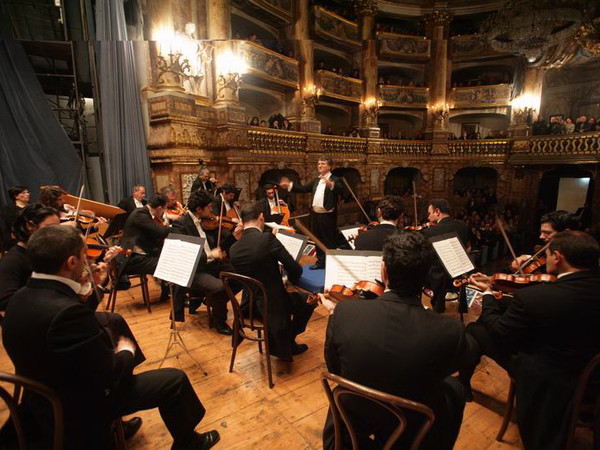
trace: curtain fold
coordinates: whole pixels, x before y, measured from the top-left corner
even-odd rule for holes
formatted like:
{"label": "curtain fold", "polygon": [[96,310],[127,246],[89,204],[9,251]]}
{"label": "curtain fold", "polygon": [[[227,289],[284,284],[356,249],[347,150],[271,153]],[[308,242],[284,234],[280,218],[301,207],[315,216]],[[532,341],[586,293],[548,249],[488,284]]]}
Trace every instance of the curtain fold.
{"label": "curtain fold", "polygon": [[126,24],[122,0],[96,0],[96,48],[97,62],[100,82],[101,120],[103,149],[106,168],[109,198],[112,203],[116,203],[122,198],[130,194],[131,188],[137,184],[144,184],[148,192],[152,192],[152,183],[149,158],[147,153],[139,87],[137,82],[133,42],[127,40]]}

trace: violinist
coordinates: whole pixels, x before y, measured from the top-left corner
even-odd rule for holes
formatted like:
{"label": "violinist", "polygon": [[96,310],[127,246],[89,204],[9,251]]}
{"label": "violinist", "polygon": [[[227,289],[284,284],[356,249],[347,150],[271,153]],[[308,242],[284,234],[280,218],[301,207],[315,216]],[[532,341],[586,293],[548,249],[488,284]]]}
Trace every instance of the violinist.
{"label": "violinist", "polygon": [[[421,300],[421,293],[434,252],[428,240],[419,233],[404,233],[391,234],[384,245],[381,276],[386,288],[385,293],[375,300],[349,300],[338,303],[329,319],[326,335],[325,358],[329,372],[371,388],[425,404],[434,410],[435,420],[419,449],[452,449],[460,428],[464,406],[464,393],[458,381],[450,376],[459,368],[466,353],[464,330],[460,322],[424,309]],[[389,412],[363,404],[346,402],[350,415],[360,420],[353,420],[360,448],[383,448],[386,440],[398,423],[389,419]],[[323,433],[323,449],[334,449],[334,429],[330,412]],[[342,448],[351,448],[350,438],[346,434]],[[410,427],[404,432],[412,439]],[[406,443],[397,448],[409,448]]]}
{"label": "violinist", "polygon": [[276,187],[271,184],[264,184],[263,189],[265,196],[261,199],[256,202],[261,206],[265,222],[274,222],[280,225],[284,215],[278,213],[278,206],[288,206],[283,200],[279,199],[279,204],[276,198],[275,191]]}
{"label": "violinist", "polygon": [[[317,303],[311,305],[307,304],[305,294],[287,292],[281,277],[279,262],[283,265],[291,282],[296,282],[302,274],[302,267],[293,258],[277,238],[271,233],[263,233],[265,221],[262,205],[258,202],[243,205],[241,212],[244,228],[242,236],[231,248],[231,259],[237,271],[241,274],[258,279],[265,287],[268,299],[268,317],[270,345],[270,353],[279,358],[286,361],[292,361],[292,357],[301,354],[308,349],[308,345],[295,342],[297,336],[304,332]],[[262,314],[263,298],[258,298],[256,304]],[[242,300],[242,309],[248,308],[247,304]]]}
{"label": "violinist", "polygon": [[[214,234],[203,229],[202,222],[203,218],[212,216],[213,198],[207,190],[197,190],[192,193],[188,200],[189,212],[173,223],[173,232],[190,236],[201,237],[205,239],[203,253],[192,283],[191,290],[201,292],[212,307],[212,325],[218,333],[225,335],[231,335],[232,331],[227,322],[227,304],[228,298],[219,276],[221,271],[234,272],[234,267],[225,260],[224,253],[215,238]],[[174,302],[175,321],[184,321],[184,310],[183,306],[185,289],[176,288]],[[189,304],[189,313],[194,314],[199,306],[199,302]]]}
{"label": "violinist", "polygon": [[[574,221],[572,216],[569,212],[562,210],[558,210],[546,214],[541,217],[540,224],[540,233],[539,238],[542,242],[545,245],[552,241],[552,240],[557,233],[570,229],[573,229]],[[518,257],[512,261],[510,266],[513,271],[517,271],[532,258],[532,255],[525,254]],[[539,268],[543,271],[545,267],[543,265]]]}
{"label": "violinist", "polygon": [[403,206],[401,197],[388,195],[378,202],[376,213],[379,224],[358,235],[354,241],[355,249],[360,250],[382,251],[385,239],[391,234],[398,231],[398,221],[403,212]]}
{"label": "violinist", "polygon": [[482,355],[487,355],[508,371],[515,380],[517,404],[517,421],[524,447],[528,449],[563,449],[569,407],[580,373],[592,357],[600,352],[600,316],[598,262],[600,247],[593,237],[579,231],[563,231],[555,235],[545,252],[547,272],[558,276],[555,282],[536,285],[518,290],[504,312],[491,293],[488,283],[478,280],[479,274],[472,275],[472,284],[484,291],[482,313],[479,319],[466,328],[470,357],[460,372],[460,379],[470,394],[470,379]]}
{"label": "violinist", "polygon": [[217,180],[215,177],[211,177],[209,169],[203,166],[199,171],[199,175],[194,181],[192,185],[191,192],[194,192],[199,189],[208,191],[212,193],[214,192],[217,186]]}
{"label": "violinist", "polygon": [[69,221],[69,217],[74,213],[75,207],[71,205],[66,205],[66,198],[67,192],[59,186],[52,185],[50,186],[41,186],[40,189],[39,203],[47,207],[52,208],[58,211],[60,215],[61,222],[65,222]]}
{"label": "violinist", "polygon": [[167,202],[165,214],[166,219],[171,223],[186,213],[185,209],[182,205],[177,199],[177,191],[173,188],[169,186],[162,187],[160,193],[167,198]]}
{"label": "violinist", "polygon": [[237,217],[237,213],[229,214],[231,210],[235,210],[235,208],[239,208],[239,203],[235,199],[237,192],[236,187],[230,184],[227,184],[221,187],[221,195],[217,195],[216,199],[213,203],[213,211],[217,216],[221,214],[221,206],[223,203],[223,215],[227,215],[238,224],[239,218]]}
{"label": "violinist", "polygon": [[1,239],[3,239],[4,246],[0,245],[0,249],[8,250],[15,242],[11,235],[11,228],[16,219],[18,213],[29,204],[30,194],[29,188],[26,186],[12,186],[8,191],[10,203],[1,209],[0,214],[0,229],[2,233]]}
{"label": "violinist", "polygon": [[124,198],[118,203],[118,207],[124,210],[128,213],[130,213],[137,208],[140,208],[146,205],[147,202],[145,197],[146,195],[146,190],[145,186],[141,185],[135,185],[132,190],[132,195],[126,198]]}

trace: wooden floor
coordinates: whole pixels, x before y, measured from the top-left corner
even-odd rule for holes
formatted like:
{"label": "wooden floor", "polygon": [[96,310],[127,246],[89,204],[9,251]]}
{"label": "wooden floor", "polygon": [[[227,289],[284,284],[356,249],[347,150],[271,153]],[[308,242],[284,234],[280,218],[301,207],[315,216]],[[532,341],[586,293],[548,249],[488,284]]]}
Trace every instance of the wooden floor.
{"label": "wooden floor", "polygon": [[[323,347],[328,314],[320,305],[316,310],[305,332],[297,341],[308,344],[309,350],[288,364],[272,357],[275,387],[268,389],[265,360],[259,354],[255,345],[246,342],[240,346],[233,374],[227,372],[231,353],[230,339],[208,329],[206,310],[202,308],[197,316],[187,316],[185,324],[180,328],[181,334],[193,356],[208,373],[207,377],[198,371],[189,357],[185,354],[167,359],[165,366],[180,367],[188,374],[199,397],[208,410],[197,431],[218,430],[222,438],[216,449],[246,449],[263,448],[287,450],[321,448],[321,433],[327,410],[327,401],[320,383],[320,374],[324,366]],[[473,379],[475,401],[467,404],[460,434],[455,448],[477,450],[522,448],[515,423],[510,424],[503,443],[495,441],[507,395],[508,379],[504,371],[490,361],[484,359]],[[168,304],[155,302],[150,315],[142,305],[139,288],[119,293],[117,311],[126,318],[147,357],[147,361],[136,370],[141,371],[156,369],[164,354],[169,337]],[[171,439],[158,414],[157,409],[137,413],[145,420],[142,429],[128,444],[128,449],[170,449]],[[13,372],[13,367],[2,346],[0,353],[0,371]],[[152,298],[158,300],[159,291],[156,285],[150,280]],[[3,423],[7,415],[5,405],[1,404],[0,419]]]}

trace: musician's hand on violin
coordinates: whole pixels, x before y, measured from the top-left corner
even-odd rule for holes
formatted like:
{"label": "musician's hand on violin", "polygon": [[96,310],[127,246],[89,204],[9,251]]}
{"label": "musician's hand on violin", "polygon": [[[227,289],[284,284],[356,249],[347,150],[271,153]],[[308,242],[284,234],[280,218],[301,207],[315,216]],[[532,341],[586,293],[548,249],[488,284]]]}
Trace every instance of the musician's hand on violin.
{"label": "musician's hand on violin", "polygon": [[524,262],[528,260],[531,256],[529,255],[522,255],[514,259],[511,263],[510,268],[515,271],[519,270],[519,269]]}
{"label": "musician's hand on violin", "polygon": [[115,349],[115,353],[119,353],[121,351],[125,350],[131,352],[134,356],[135,354],[136,349],[135,345],[132,340],[126,337],[122,336],[120,336],[117,345]]}
{"label": "musician's hand on violin", "polygon": [[279,201],[279,205],[283,206],[287,206],[287,203],[284,201],[280,199]]}
{"label": "musician's hand on violin", "polygon": [[[481,290],[484,291],[491,289],[491,285],[487,279],[487,275],[478,272],[478,273],[471,274],[469,277],[469,283]],[[485,278],[485,280],[483,279],[481,278]]]}
{"label": "musician's hand on violin", "polygon": [[108,265],[104,262],[96,264],[92,264],[90,267],[92,271],[93,281],[98,285],[102,285],[105,283],[108,276]]}
{"label": "musician's hand on violin", "polygon": [[218,247],[211,250],[211,257],[216,260],[220,260],[224,258],[224,254],[220,247]]}
{"label": "musician's hand on violin", "polygon": [[99,224],[100,223],[106,223],[109,221],[105,218],[100,216],[96,216],[96,218]]}
{"label": "musician's hand on violin", "polygon": [[319,300],[325,308],[326,309],[332,314],[336,306],[336,303],[330,300],[327,296],[327,294],[325,294],[317,293]]}
{"label": "musician's hand on violin", "polygon": [[123,251],[122,247],[118,246],[111,246],[105,253],[103,260],[104,263],[108,263],[115,257]]}

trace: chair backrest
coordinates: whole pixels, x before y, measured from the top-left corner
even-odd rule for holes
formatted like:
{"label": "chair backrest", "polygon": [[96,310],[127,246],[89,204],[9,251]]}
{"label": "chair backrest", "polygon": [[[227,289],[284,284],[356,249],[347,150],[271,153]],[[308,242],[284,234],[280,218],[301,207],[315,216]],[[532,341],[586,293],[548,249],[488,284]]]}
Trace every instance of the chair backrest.
{"label": "chair backrest", "polygon": [[[391,413],[398,420],[398,424],[387,440],[383,448],[386,450],[391,448],[398,440],[407,427],[407,420],[405,411],[413,411],[421,414],[425,417],[414,437],[410,449],[417,449],[433,423],[435,418],[434,412],[428,406],[409,400],[364,386],[328,372],[323,372],[322,383],[328,398],[335,428],[335,450],[341,450],[343,445],[341,417],[349,433],[354,450],[359,449],[359,443],[348,413],[341,400],[342,397],[356,397],[366,399],[380,406]],[[337,388],[332,391],[328,381],[336,382]]]}
{"label": "chair backrest", "polygon": [[[259,281],[253,278],[246,276],[229,272],[221,272],[220,277],[233,308],[235,324],[239,324],[239,333],[245,338],[252,340],[257,340],[257,338],[244,334],[244,328],[248,328],[253,331],[258,330],[268,330],[268,300],[266,291],[263,284]],[[236,292],[241,288],[245,299],[248,303],[248,317],[246,318],[242,312],[241,307],[236,297]],[[257,317],[258,308],[257,301],[258,296],[262,298],[261,309]],[[258,317],[261,317],[260,321]]]}
{"label": "chair backrest", "polygon": [[23,390],[30,390],[42,396],[48,400],[52,406],[54,419],[53,450],[61,450],[63,447],[63,432],[64,428],[62,406],[59,396],[50,388],[36,381],[17,375],[0,372],[0,382],[12,383],[15,387],[15,396],[11,395],[7,390],[0,386],[0,397],[4,400],[8,407],[10,412],[10,416],[13,422],[17,434],[19,449],[27,449],[22,423],[19,416],[17,407],[19,402],[20,392]]}
{"label": "chair backrest", "polygon": [[[576,427],[577,428],[581,413],[585,410],[593,414],[593,420],[600,424],[600,392],[594,392],[593,395],[585,397],[590,386],[590,381],[594,381],[598,382],[599,378],[597,372],[600,367],[600,352],[590,360],[579,377],[578,383],[574,395],[572,405],[572,409],[567,436],[567,449],[573,441]],[[593,374],[596,374],[596,378],[592,380]],[[587,403],[588,399],[592,401],[592,404]]]}

